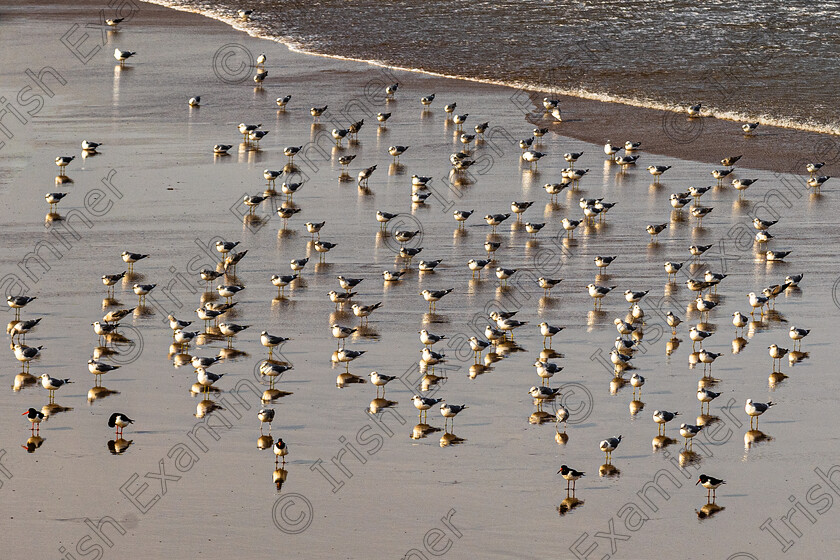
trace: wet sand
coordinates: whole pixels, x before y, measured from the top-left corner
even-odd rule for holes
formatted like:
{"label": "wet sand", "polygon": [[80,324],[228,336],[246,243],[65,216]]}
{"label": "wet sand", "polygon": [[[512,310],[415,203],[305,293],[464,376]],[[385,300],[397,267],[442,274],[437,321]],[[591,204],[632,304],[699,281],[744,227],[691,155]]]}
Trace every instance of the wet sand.
{"label": "wet sand", "polygon": [[[641,152],[640,168],[623,174],[603,158],[600,146],[557,135],[545,136],[540,150],[550,154],[533,173],[519,159],[518,141],[534,128],[505,89],[402,73],[290,52],[281,45],[248,37],[206,18],[144,4],[85,65],[59,41],[70,27],[96,21],[99,4],[50,4],[4,11],[0,76],[13,95],[28,83],[24,70],[52,66],[66,82],[25,127],[7,114],[1,121],[15,133],[0,153],[5,234],[0,255],[6,292],[14,273],[37,298],[22,314],[45,319],[26,339],[45,348],[30,372],[75,380],[57,392],[56,403],[67,408],[41,425],[42,442],[30,441],[24,409],[45,406],[48,393],[36,384],[13,390],[19,366],[10,351],[3,366],[9,391],[0,392],[3,481],[8,555],[92,555],[96,545],[110,558],[128,550],[142,558],[255,556],[280,552],[295,558],[438,555],[500,558],[573,554],[597,544],[590,558],[612,552],[600,532],[620,532],[615,558],[649,557],[678,542],[694,557],[724,558],[744,550],[760,558],[776,557],[781,546],[761,525],[767,516],[781,532],[792,494],[813,512],[804,495],[834,463],[838,445],[826,429],[826,412],[834,406],[830,353],[836,258],[819,243],[836,238],[832,183],[820,197],[806,192],[750,151],[738,176],[760,179],[741,202],[732,187],[713,189],[701,201],[715,209],[700,226],[672,215],[668,195],[709,181],[710,160],[740,150],[741,137],[722,138],[715,156],[680,159]],[[238,266],[237,279],[247,286],[230,321],[252,325],[235,339],[236,357],[217,339],[205,340],[190,354],[229,356],[212,371],[226,374],[207,403],[189,391],[196,378],[190,366],[173,368],[166,313],[193,321],[204,290],[195,273],[217,257],[210,244],[218,238],[241,241],[248,254]],[[695,394],[702,367],[689,368],[688,324],[700,320],[683,283],[667,285],[662,262],[688,259],[687,246],[714,244],[698,270],[725,271],[705,348],[725,354],[714,363],[717,429],[697,437],[694,456],[681,453],[681,442],[655,450],[654,408],[682,411],[678,420],[694,423],[700,410]],[[104,315],[101,275],[123,271],[122,250],[149,253],[132,280],[116,286],[120,306],[135,306],[134,281],[158,283],[147,310],[123,320],[126,342],[108,360],[123,367],[105,376],[102,385],[118,393],[88,401],[94,381],[85,365],[98,341],[88,325]],[[377,391],[370,383],[335,387],[343,366],[332,366],[330,324],[358,325],[351,312],[338,312],[326,296],[339,275],[363,277],[357,301],[383,304],[365,329],[348,339],[347,347],[367,352],[348,369],[363,378],[372,370],[403,377],[389,384],[386,397],[399,403],[374,416],[367,412]],[[456,418],[454,432],[465,442],[441,447],[443,420],[433,408],[427,422],[435,431],[413,440],[418,415],[410,400],[417,386],[420,328],[450,337],[433,349],[447,353],[446,380],[428,393],[470,407]],[[644,350],[632,362],[647,379],[639,413],[631,416],[632,388],[619,386],[603,362],[617,334],[611,320],[626,313],[624,289],[648,289]],[[273,452],[258,449],[261,384],[252,372],[267,353],[257,339],[261,329],[292,338],[280,351],[295,368],[282,376],[272,432],[291,449],[276,489]],[[283,230],[270,202],[258,208],[264,223],[243,219],[242,195],[264,190],[263,168],[282,169],[289,145],[309,145],[308,157],[296,160],[308,182],[294,200],[301,209]],[[543,349],[536,325],[544,320],[567,327],[552,342],[564,370],[551,380],[574,415],[563,439],[551,423],[542,423],[527,388],[540,383],[532,365]],[[383,285],[381,270],[398,268],[393,238],[378,233],[375,211],[400,212],[399,228],[422,230],[422,259],[444,259],[435,274],[418,274],[416,261],[400,284]],[[526,324],[486,371],[479,373],[462,344],[495,308],[517,311]],[[493,132],[477,149],[472,184],[454,184],[447,159],[460,145],[441,107],[456,99],[474,123],[492,120]],[[745,294],[806,271],[802,287],[778,296],[777,312],[748,329],[742,351],[732,354],[731,312],[749,312]],[[498,264],[520,269],[520,280],[504,291],[490,274],[470,282],[465,262],[483,256],[487,237],[501,241]],[[793,249],[787,263],[767,263],[742,236],[753,216],[780,218],[771,247]],[[308,107],[329,104],[338,123],[366,118],[357,144],[339,151],[322,139],[333,124],[313,125]],[[813,526],[800,515],[794,554],[813,556],[833,548],[830,506]],[[791,324],[813,329],[802,345],[810,356],[772,379],[768,344],[790,345],[787,330]],[[559,219],[580,217],[578,197],[602,197],[619,203],[602,223],[579,229],[573,242],[562,235]],[[576,167],[591,168],[577,192],[566,191],[551,205],[541,185],[559,180],[563,151],[587,151]],[[508,211],[511,200],[534,200],[523,219],[548,222],[535,241],[510,219],[493,236],[479,215]],[[268,55],[268,78],[260,91],[231,59],[223,72],[212,64],[214,53],[231,44],[234,56]],[[595,280],[594,256],[620,255],[599,283],[619,286],[595,313],[584,286]],[[118,410],[137,420],[124,434],[133,443],[120,455],[110,453],[107,417]],[[288,299],[277,299],[270,275],[289,272],[289,259],[312,258]],[[704,520],[705,491],[693,484],[701,471],[728,480],[716,502],[725,509]],[[338,155],[354,153],[351,172],[377,164],[368,192],[339,179]],[[584,504],[564,513],[565,483],[555,473],[563,462],[586,473],[575,494]],[[681,315],[680,344],[669,356],[657,306]],[[339,243],[321,264],[302,223],[327,220],[320,239]],[[244,147],[235,126],[244,120],[271,130],[257,152]],[[423,208],[409,204],[410,176],[431,175],[433,195]],[[761,433],[748,432],[745,399],[780,402],[761,418]],[[70,191],[58,210],[66,219],[44,226],[44,192]],[[598,441],[619,434],[625,437],[606,476]],[[78,155],[66,171],[74,183],[56,186],[54,159],[59,154]],[[430,316],[420,290],[455,288]],[[565,278],[547,299],[532,279],[541,275]],[[100,155],[82,160],[78,145],[83,138],[104,142]],[[643,168],[651,162],[673,166],[657,187]],[[453,208],[477,209],[463,233],[456,232]],[[194,426],[212,403],[225,408],[210,415],[216,436]],[[123,70],[115,66],[113,47],[139,51]],[[666,222],[670,227],[651,245],[644,225]],[[397,167],[386,151],[393,144],[411,145]],[[18,266],[36,248],[49,269],[27,260],[32,278]],[[381,87],[400,81],[397,101],[384,102]],[[376,130],[371,114],[393,112],[387,130]],[[234,144],[230,157],[213,158],[215,143]],[[423,113],[417,98],[435,91],[438,99]],[[278,113],[273,99],[292,93],[288,110]],[[103,540],[89,525],[107,517]],[[189,110],[186,99],[201,94],[202,108]],[[667,435],[679,440],[676,421],[668,425]],[[665,496],[648,485],[657,475]],[[655,147],[657,139],[627,135]],[[792,162],[810,153],[787,154]]]}

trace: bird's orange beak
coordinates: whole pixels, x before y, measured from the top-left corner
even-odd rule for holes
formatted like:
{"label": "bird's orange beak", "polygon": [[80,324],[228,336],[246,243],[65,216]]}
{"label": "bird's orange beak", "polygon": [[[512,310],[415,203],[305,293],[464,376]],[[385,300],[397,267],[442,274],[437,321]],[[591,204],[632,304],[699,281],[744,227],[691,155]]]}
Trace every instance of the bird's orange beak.
{"label": "bird's orange beak", "polygon": [[701,481],[699,478],[695,485],[698,485]]}
{"label": "bird's orange beak", "polygon": [[22,415],[26,415],[30,412],[28,411],[26,411],[21,414]]}

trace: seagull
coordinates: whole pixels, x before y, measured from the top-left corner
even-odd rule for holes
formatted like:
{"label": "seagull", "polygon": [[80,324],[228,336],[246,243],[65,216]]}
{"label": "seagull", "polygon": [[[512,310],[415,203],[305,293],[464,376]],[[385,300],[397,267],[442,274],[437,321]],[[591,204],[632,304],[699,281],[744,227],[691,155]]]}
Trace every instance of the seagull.
{"label": "seagull", "polygon": [[347,129],[337,129],[333,128],[331,134],[335,141],[337,146],[342,146],[342,140],[351,132]]}
{"label": "seagull", "polygon": [[269,423],[269,433],[271,430],[271,424],[275,416],[275,410],[270,408],[265,408],[258,411],[258,418],[260,422],[260,433],[262,433],[262,428],[264,423]]}
{"label": "seagull", "polygon": [[195,97],[191,97],[188,101],[188,106],[196,108],[200,107],[201,100],[201,96],[193,96]]}
{"label": "seagull", "polygon": [[421,352],[421,360],[422,364],[434,366],[435,364],[446,362],[445,354],[432,351],[429,347],[424,347]]}
{"label": "seagull", "polygon": [[59,173],[62,177],[65,173],[65,168],[71,161],[75,159],[75,156],[59,156],[54,159],[56,164],[60,169]]}
{"label": "seagull", "polygon": [[717,353],[711,352],[701,348],[699,353],[699,357],[700,361],[704,364],[704,372],[705,370],[705,364],[709,364],[709,370],[711,373],[711,366],[716,359],[722,355],[722,353]]}
{"label": "seagull", "polygon": [[274,348],[280,345],[289,340],[289,339],[284,337],[270,334],[266,331],[262,331],[260,335],[260,341],[263,346],[269,348],[269,359],[271,359],[273,352]]}
{"label": "seagull", "polygon": [[489,127],[489,122],[485,122],[475,125],[474,130],[476,134],[483,137],[484,134]]}
{"label": "seagull", "polygon": [[136,308],[130,308],[128,309],[123,309],[115,310],[110,312],[104,316],[102,321],[106,323],[117,323],[124,318],[133,312]]}
{"label": "seagull", "polygon": [[97,382],[102,375],[120,368],[122,366],[118,366],[107,364],[107,363],[92,359],[87,362],[88,364],[88,368],[90,373],[96,376]]}
{"label": "seagull", "polygon": [[377,164],[367,168],[359,172],[358,177],[358,184],[361,188],[362,186],[367,187],[368,185],[368,181],[377,167]]}
{"label": "seagull", "polygon": [[342,345],[341,341],[347,338],[358,330],[356,328],[344,327],[338,324],[332,324],[331,327],[331,332],[334,338],[338,339],[338,348],[341,349]]}
{"label": "seagull", "polygon": [[649,290],[641,291],[634,292],[634,291],[627,289],[624,293],[625,298],[628,303],[637,303],[649,293]]}
{"label": "seagull", "polygon": [[45,194],[45,199],[50,206],[50,213],[53,213],[57,211],[57,206],[58,202],[68,195],[69,193],[54,192]]}
{"label": "seagull", "polygon": [[222,144],[216,144],[213,149],[214,155],[228,155],[228,151],[232,148],[232,145]]}
{"label": "seagull", "polygon": [[321,107],[311,107],[310,112],[311,116],[313,116],[315,122],[318,122],[320,117],[324,114],[328,108],[328,105]]}
{"label": "seagull", "polygon": [[420,339],[421,343],[425,346],[431,346],[440,341],[448,338],[444,335],[436,335],[432,333],[425,329],[417,332],[420,334]]}
{"label": "seagull", "polygon": [[601,300],[611,291],[617,287],[615,286],[606,287],[593,284],[589,284],[587,287],[590,297],[594,298],[594,303],[596,308],[600,308]]}
{"label": "seagull", "polygon": [[367,352],[368,351],[357,351],[349,350],[345,348],[341,348],[341,349],[337,351],[336,357],[337,361],[345,363],[346,371],[349,371],[349,362],[353,361]]}
{"label": "seagull", "polygon": [[[564,464],[556,473],[559,474],[567,481],[567,494],[570,490],[570,484],[577,482],[575,481],[584,476],[585,476],[585,473],[571,468]],[[574,492],[574,485],[572,485],[571,491]]]}
{"label": "seagull", "polygon": [[641,145],[641,142],[638,142],[626,141],[624,146],[625,152],[630,152],[639,149]]}
{"label": "seagull", "polygon": [[492,227],[494,233],[497,226],[503,222],[511,216],[508,212],[504,214],[489,214],[484,217],[485,222]]}
{"label": "seagull", "polygon": [[40,355],[40,352],[44,346],[32,347],[21,344],[14,344],[13,349],[16,359],[23,364],[27,364]]}
{"label": "seagull", "polygon": [[367,324],[368,318],[374,311],[382,306],[382,302],[378,302],[375,304],[366,306],[357,304],[354,303],[351,307],[355,316],[360,318],[364,324]]}
{"label": "seagull", "polygon": [[123,429],[130,424],[134,423],[134,420],[130,419],[126,414],[115,412],[109,418],[108,422],[108,426],[116,429],[115,437],[122,437],[123,433]]}
{"label": "seagull", "polygon": [[554,326],[547,323],[547,322],[543,322],[539,324],[540,332],[544,338],[544,347],[547,340],[550,346],[552,337],[562,331],[565,327]]}
{"label": "seagull", "polygon": [[560,388],[551,388],[547,386],[532,386],[529,391],[529,393],[535,400],[539,401],[543,400],[552,399],[556,397],[560,392]]}
{"label": "seagull", "polygon": [[40,423],[46,418],[45,414],[39,411],[34,408],[30,408],[20,415],[27,415],[29,420],[31,424],[31,430],[35,431],[37,426],[37,431],[40,432]]}
{"label": "seagull", "polygon": [[156,284],[134,284],[133,289],[134,293],[139,296],[139,301],[138,305],[141,306],[145,304],[145,299],[146,295],[152,291],[156,286]]}
{"label": "seagull", "polygon": [[418,265],[419,271],[424,272],[433,272],[438,265],[443,261],[438,259],[429,261],[421,260]]}
{"label": "seagull", "polygon": [[703,405],[705,404],[709,407],[712,400],[716,398],[721,395],[721,393],[712,391],[704,387],[699,387],[696,395],[697,399],[701,402],[701,415],[703,410]]}
{"label": "seagull", "polygon": [[768,250],[765,255],[768,262],[779,262],[784,260],[792,251],[776,251]]}
{"label": "seagull", "polygon": [[117,27],[121,22],[125,20],[125,18],[110,18],[105,20],[105,23],[110,27]]}
{"label": "seagull", "polygon": [[501,267],[497,267],[495,272],[496,276],[501,282],[502,287],[507,285],[507,280],[511,277],[517,272],[517,269],[512,269]]}
{"label": "seagull", "polygon": [[479,339],[473,336],[468,339],[470,347],[474,354],[475,359],[478,360],[483,350],[492,345],[487,341]]}
{"label": "seagull", "polygon": [[389,271],[387,270],[382,272],[383,278],[385,282],[394,282],[399,281],[401,277],[405,274],[405,271]]}
{"label": "seagull", "polygon": [[378,373],[377,371],[372,371],[369,375],[372,384],[377,387],[377,398],[379,395],[379,387],[383,387],[383,398],[385,390],[384,387],[391,381],[397,378],[396,376],[390,376]]}
{"label": "seagull", "polygon": [[676,278],[677,273],[679,272],[682,267],[684,263],[677,263],[669,261],[664,264],[665,269],[668,275],[670,281],[672,275]]}
{"label": "seagull", "polygon": [[726,167],[730,167],[734,166],[734,164],[742,158],[742,154],[737,156],[733,156],[724,158],[720,161],[721,165],[725,166]]}
{"label": "seagull", "polygon": [[[724,481],[701,473],[695,485],[700,484],[705,488],[709,490],[710,493],[716,490],[721,485],[727,483]],[[706,494],[708,499],[710,494]],[[712,495],[712,501],[715,497]]]}
{"label": "seagull", "polygon": [[695,343],[700,341],[702,349],[702,344],[703,340],[713,335],[713,333],[706,331],[701,330],[696,327],[692,327],[689,332],[689,336],[692,341],[692,349],[696,348],[695,347]]}
{"label": "seagull", "polygon": [[54,398],[54,392],[66,384],[72,383],[71,379],[52,378],[49,374],[45,373],[40,376],[41,380],[42,387],[49,391],[50,399],[51,403]]}
{"label": "seagull", "polygon": [[102,143],[93,141],[83,140],[81,144],[82,150],[86,152],[95,152]]}
{"label": "seagull", "polygon": [[420,101],[423,106],[427,106],[431,105],[435,98],[435,93],[432,94],[427,96],[422,97]]}
{"label": "seagull", "polygon": [[220,296],[226,299],[228,303],[231,303],[232,299],[236,294],[245,289],[245,286],[237,285],[217,285],[217,291]]}
{"label": "seagull", "polygon": [[600,442],[599,448],[606,453],[606,460],[609,465],[611,458],[611,454],[619,445],[622,440],[622,436],[620,435],[616,437],[611,437],[604,440]]}
{"label": "seagull", "polygon": [[814,177],[817,172],[823,167],[825,166],[825,162],[814,162],[806,164],[806,169],[811,177]]}
{"label": "seagull", "polygon": [[467,264],[469,269],[472,271],[472,277],[475,278],[478,273],[478,279],[480,280],[481,276],[481,272],[486,266],[492,262],[491,260],[487,259],[471,259]]}
{"label": "seagull", "polygon": [[572,239],[573,237],[574,230],[580,225],[581,221],[579,220],[571,220],[567,218],[562,218],[561,224],[564,230],[568,232],[569,236],[569,239]]}
{"label": "seagull", "polygon": [[584,154],[583,150],[582,152],[570,152],[563,155],[565,161],[570,164],[570,169],[573,169],[574,163]]}
{"label": "seagull", "polygon": [[292,97],[291,95],[287,95],[283,97],[278,97],[276,100],[276,105],[281,108],[279,109],[285,110],[286,107],[289,101],[290,101]]}
{"label": "seagull", "polygon": [[254,143],[258,146],[260,140],[266,136],[270,131],[268,130],[255,130],[250,132],[248,137],[249,141]]}
{"label": "seagull", "polygon": [[219,329],[222,334],[231,341],[234,336],[243,331],[247,329],[251,325],[244,325],[232,323],[219,323]]}
{"label": "seagull", "polygon": [[805,274],[796,274],[792,275],[788,275],[785,280],[785,283],[788,284],[788,287],[798,287],[798,285],[802,280]]}
{"label": "seagull", "polygon": [[655,178],[655,182],[659,183],[659,177],[665,172],[671,168],[671,166],[651,165],[646,168],[649,172]]}
{"label": "seagull", "polygon": [[748,179],[734,179],[732,182],[733,187],[741,193],[744,191],[757,181],[759,179]]}
{"label": "seagull", "polygon": [[676,193],[672,193],[669,198],[670,203],[673,208],[679,211],[687,204],[692,201],[690,198],[681,196]]}
{"label": "seagull", "polygon": [[378,126],[382,127],[392,115],[392,113],[383,113],[381,112],[376,115],[377,121],[381,124]]}
{"label": "seagull", "polygon": [[671,412],[663,410],[655,410],[653,414],[653,419],[659,426],[660,435],[664,435],[664,429],[666,423],[672,420],[679,415],[679,412]]}
{"label": "seagull", "polygon": [[395,83],[386,87],[385,91],[386,95],[386,98],[393,98],[398,89],[400,84],[399,83]]}
{"label": "seagull", "polygon": [[547,154],[538,151],[532,150],[525,151],[522,156],[522,159],[534,166],[535,170],[538,165],[539,160]]}
{"label": "seagull", "polygon": [[719,170],[715,170],[711,171],[711,175],[718,181],[718,186],[722,185],[722,180],[733,172],[733,169]]}
{"label": "seagull", "polygon": [[244,9],[243,10],[239,10],[238,13],[239,17],[244,20],[248,20],[253,13],[253,10],[247,9],[248,10]]}
{"label": "seagull", "polygon": [[702,227],[702,219],[714,209],[711,207],[703,207],[694,205],[691,209],[691,215],[696,218],[698,218],[698,225]]}
{"label": "seagull", "polygon": [[294,368],[289,365],[274,363],[266,361],[261,364],[259,371],[261,375],[269,377],[269,388],[274,390],[276,379],[285,372]]}
{"label": "seagull", "polygon": [[799,328],[792,326],[789,331],[789,336],[794,342],[794,348],[796,348],[797,342],[801,350],[801,340],[805,337],[810,333],[810,329],[805,329]]}
{"label": "seagull", "polygon": [[693,438],[702,430],[703,426],[692,425],[684,423],[680,427],[680,435],[685,438],[685,446],[688,447],[690,439],[693,443]]}
{"label": "seagull", "polygon": [[666,316],[666,322],[672,329],[672,334],[676,336],[676,329],[682,321],[681,319],[670,311]]}
{"label": "seagull", "polygon": [[219,381],[225,374],[217,374],[207,371],[205,367],[196,368],[198,383],[203,387],[205,395],[209,393],[211,388],[215,382]]}
{"label": "seagull", "polygon": [[296,155],[302,150],[303,146],[289,146],[285,147],[283,151],[285,156],[289,157],[289,163],[293,163],[295,155]]}
{"label": "seagull", "polygon": [[777,359],[779,362],[779,367],[781,367],[781,360],[784,356],[788,354],[789,350],[786,348],[779,347],[776,343],[768,346],[769,353],[773,361],[773,365],[775,369]]}
{"label": "seagull", "polygon": [[456,125],[456,130],[462,130],[462,126],[467,119],[469,115],[468,113],[466,114],[457,114],[453,116],[453,121],[457,126]]}
{"label": "seagull", "polygon": [[150,256],[147,254],[132,253],[124,250],[121,254],[121,257],[124,262],[128,264],[128,274],[132,274],[134,271],[134,263],[135,263]]}
{"label": "seagull", "polygon": [[559,104],[561,100],[545,97],[542,102],[543,106],[546,111],[550,111],[551,109],[556,108]]}
{"label": "seagull", "polygon": [[759,122],[756,122],[752,123],[747,123],[743,124],[741,128],[743,129],[745,135],[749,135],[753,133],[759,125]]}
{"label": "seagull", "polygon": [[758,425],[757,417],[761,415],[777,403],[770,401],[766,403],[753,402],[753,399],[747,399],[745,407],[745,411],[750,417],[751,424],[750,429],[753,429],[753,419],[755,419],[755,429],[757,429]]}
{"label": "seagull", "polygon": [[547,362],[538,360],[534,364],[535,368],[536,366],[538,376],[542,378],[544,384],[548,382],[548,380],[556,374],[563,370],[564,368],[554,363]]}
{"label": "seagull", "polygon": [[819,190],[825,182],[831,178],[830,176],[821,176],[817,177],[815,176],[808,179],[807,184],[808,186]]}
{"label": "seagull", "polygon": [[10,332],[13,339],[17,335],[20,340],[21,336],[25,341],[26,334],[32,329],[39,324],[42,318],[38,318],[33,320],[19,321],[15,323]]}
{"label": "seagull", "polygon": [[412,397],[412,401],[416,409],[420,410],[420,415],[421,421],[424,414],[429,409],[436,404],[443,402],[443,399],[439,399],[419,396],[420,395],[415,395]]}
{"label": "seagull", "polygon": [[607,268],[618,256],[596,256],[594,259],[597,268]]}
{"label": "seagull", "polygon": [[634,372],[630,379],[630,383],[634,390],[634,397],[636,393],[637,388],[639,392],[639,397],[641,394],[641,389],[645,382],[645,378],[636,372]]}
{"label": "seagull", "polygon": [[544,289],[546,296],[550,296],[551,290],[564,279],[555,279],[543,277],[538,277],[538,284],[540,288]]}
{"label": "seagull", "polygon": [[466,405],[455,405],[451,404],[441,403],[440,408],[441,415],[445,418],[445,430],[446,428],[446,422],[451,418],[453,419],[452,422],[454,428],[454,418],[464,409],[469,407]]}
{"label": "seagull", "polygon": [[126,60],[132,56],[136,55],[137,53],[133,51],[129,51],[127,50],[123,51],[116,47],[114,53],[114,58],[119,61],[121,67],[123,66]]}
{"label": "seagull", "polygon": [[535,140],[535,139],[532,135],[532,137],[525,139],[523,139],[519,141],[519,145],[523,152],[529,149],[533,144]]}
{"label": "seagull", "polygon": [[697,118],[701,116],[702,103],[697,103],[692,105],[687,109],[688,117],[691,118]]}

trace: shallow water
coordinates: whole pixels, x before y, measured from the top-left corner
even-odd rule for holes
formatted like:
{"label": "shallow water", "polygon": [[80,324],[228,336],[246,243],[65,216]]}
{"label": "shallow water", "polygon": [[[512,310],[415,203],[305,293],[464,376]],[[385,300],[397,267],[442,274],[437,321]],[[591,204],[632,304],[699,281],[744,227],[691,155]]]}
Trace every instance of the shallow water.
{"label": "shallow water", "polygon": [[[385,104],[378,89],[395,76],[363,65],[300,55],[197,17],[146,7],[85,66],[57,41],[64,26],[91,20],[81,8],[45,5],[27,25],[26,45],[15,47],[3,32],[3,83],[22,81],[20,65],[52,64],[68,81],[0,155],[0,165],[20,166],[3,184],[3,273],[19,275],[38,298],[22,315],[45,318],[26,341],[46,347],[31,373],[71,378],[75,383],[59,390],[55,402],[68,408],[42,424],[40,447],[27,454],[28,424],[19,412],[48,402],[40,385],[0,392],[2,461],[12,477],[1,479],[8,520],[3,545],[12,555],[80,552],[96,543],[105,554],[141,547],[146,557],[251,555],[282,550],[292,557],[406,556],[412,549],[440,552],[487,557],[570,555],[569,547],[627,558],[653,556],[678,538],[693,557],[725,558],[744,550],[761,559],[776,557],[781,546],[761,524],[766,516],[794,545],[792,554],[813,556],[834,548],[829,507],[805,494],[835,462],[837,442],[824,429],[835,383],[828,349],[835,306],[836,257],[823,247],[836,236],[833,191],[817,196],[786,188],[775,173],[738,169],[738,176],[760,178],[741,203],[732,187],[711,190],[701,201],[715,209],[699,228],[692,218],[672,222],[668,194],[710,181],[708,164],[656,157],[671,168],[657,187],[643,168],[653,159],[642,151],[641,168],[622,174],[593,146],[556,135],[544,136],[538,173],[518,161],[520,149],[504,139],[526,137],[531,129],[503,89],[401,73],[398,100]],[[245,286],[232,321],[253,325],[233,343],[243,354],[210,369],[226,375],[210,399],[226,409],[213,415],[216,434],[189,435],[208,404],[189,392],[195,378],[191,366],[173,368],[166,312],[192,320],[202,292],[194,271],[211,260],[206,244],[217,237],[239,241],[248,254],[239,265],[238,278]],[[723,355],[714,364],[718,430],[697,438],[694,457],[681,454],[680,442],[655,451],[653,409],[677,410],[691,424],[700,412],[695,394],[701,366],[689,368],[688,324],[699,321],[683,283],[667,286],[662,262],[687,259],[688,245],[714,244],[698,270],[726,271],[710,321],[717,332],[704,346]],[[102,379],[112,395],[88,402],[93,379],[84,366],[97,342],[88,325],[103,315],[101,274],[123,271],[122,250],[152,254],[135,266],[143,282],[158,283],[149,311],[123,320],[128,339],[109,360],[124,366]],[[348,347],[368,352],[350,365],[350,372],[363,377],[373,370],[402,377],[387,388],[387,397],[398,404],[374,417],[367,412],[376,392],[370,383],[337,387],[329,324],[359,322],[326,299],[338,274],[363,277],[357,299],[364,304],[383,302],[364,333],[348,338]],[[451,403],[468,403],[452,430],[465,442],[441,448],[442,431],[413,440],[420,328],[450,337],[434,349],[447,353],[446,380],[429,392]],[[252,372],[265,353],[256,336],[263,329],[292,338],[280,351],[295,367],[281,378],[272,433],[290,445],[281,491],[275,488],[273,454],[257,448],[260,385]],[[322,147],[297,163],[308,178],[286,232],[267,202],[257,212],[270,219],[260,227],[242,219],[241,196],[263,190],[262,169],[284,166],[283,147],[315,142]],[[618,388],[603,361],[617,335],[611,321],[627,312],[624,289],[647,289],[644,347],[633,363],[646,378],[640,413],[631,416],[632,388]],[[532,364],[543,348],[535,325],[544,320],[567,328],[552,341],[564,370],[551,380],[574,415],[563,440],[552,423],[540,424],[527,388],[540,383]],[[493,276],[470,282],[465,261],[483,256],[490,230],[478,215],[507,211],[511,200],[534,200],[523,219],[548,222],[534,242],[511,218],[497,231],[499,264],[519,269],[520,280],[504,291]],[[493,308],[513,310],[528,324],[515,332],[517,347],[472,379],[463,341]],[[473,183],[450,186],[448,155],[460,148],[440,106],[453,99],[471,113],[469,125],[493,117],[494,135],[478,148]],[[422,230],[423,259],[444,259],[435,274],[418,274],[416,262],[401,283],[385,286],[380,271],[397,267],[393,238],[380,235],[375,210],[402,212],[400,227]],[[284,82],[256,92],[250,83],[226,84],[207,62],[220,46],[234,43],[269,54],[269,72],[283,72]],[[745,335],[746,347],[732,355],[731,312],[747,312],[746,294],[806,271],[801,288],[778,297],[775,312]],[[313,126],[308,107],[324,104],[366,121],[357,145],[339,151],[320,139],[333,125]],[[768,264],[742,242],[740,224],[778,214],[775,247],[793,249],[788,263]],[[789,377],[771,387],[768,344],[790,347],[789,325],[813,329],[802,345],[809,358],[781,368]],[[602,197],[618,203],[603,223],[577,230],[574,243],[561,235],[560,218],[580,216],[578,197]],[[552,206],[541,185],[559,179],[563,151],[586,151],[576,167],[591,169],[576,193],[566,190]],[[620,255],[599,283],[619,286],[596,314],[583,286],[595,280],[594,256]],[[70,163],[71,184],[55,187],[54,156],[77,153],[83,137],[105,142],[100,155]],[[312,257],[301,284],[280,301],[268,278],[303,256]],[[44,191],[69,190],[59,209],[79,235],[51,236],[63,223],[44,230]],[[368,193],[339,180],[338,154],[357,154],[350,171],[377,164]],[[137,421],[125,431],[131,446],[120,455],[110,453],[107,416],[118,409]],[[716,503],[724,509],[703,520],[705,491],[693,485],[701,471],[727,480]],[[559,516],[567,493],[556,471],[563,462],[586,473],[575,495],[583,504]],[[16,266],[40,240],[52,242],[62,257],[40,252],[50,270],[30,266],[37,283]],[[683,341],[670,355],[655,304],[686,319],[677,336]],[[258,152],[240,147],[236,124],[245,120],[271,130]],[[302,223],[327,220],[320,238],[338,243],[321,266]],[[434,195],[423,208],[409,205],[410,175],[432,175]],[[795,539],[779,520],[791,507],[791,494],[813,513],[816,524],[794,517],[803,536]],[[762,435],[748,432],[745,399],[779,402],[761,420]],[[614,476],[599,477],[601,438],[624,435],[613,457]],[[109,55],[114,46],[140,51],[134,63],[119,71]],[[419,291],[454,287],[432,316]],[[525,274],[564,277],[548,299]],[[452,208],[477,209],[463,234],[456,231]],[[213,339],[190,353],[207,357],[224,352],[225,342]],[[113,517],[102,541],[83,521]],[[669,222],[657,244],[650,244],[645,224]],[[9,388],[20,368],[9,351],[3,366]],[[218,141],[234,144],[231,157],[214,158],[209,149]],[[425,114],[415,99],[433,89],[440,97]],[[386,151],[393,144],[411,145],[397,167]],[[121,284],[116,297],[126,307],[137,303],[128,284]],[[392,111],[387,130],[377,130],[369,114]],[[277,112],[272,100],[289,92],[294,98],[286,112]],[[611,529],[623,536],[612,552],[604,533]],[[186,98],[200,93],[203,107],[189,111]],[[431,409],[428,425],[440,431],[443,418]],[[657,476],[665,495],[645,486]],[[643,513],[630,519],[630,503]]]}
{"label": "shallow water", "polygon": [[248,5],[255,13],[247,24],[238,19],[239,3],[222,1],[156,0],[161,3],[211,15],[265,37],[277,38],[300,49],[453,76],[458,76],[595,99],[624,102],[632,105],[682,111],[690,104],[701,102],[717,117],[825,132],[838,133],[839,114],[828,84],[840,77],[837,2],[814,4],[799,0],[780,6],[776,2],[760,1],[747,4],[724,1],[695,3],[661,0],[654,2],[563,2],[539,0],[491,2],[440,0],[428,2],[308,2],[261,0]]}

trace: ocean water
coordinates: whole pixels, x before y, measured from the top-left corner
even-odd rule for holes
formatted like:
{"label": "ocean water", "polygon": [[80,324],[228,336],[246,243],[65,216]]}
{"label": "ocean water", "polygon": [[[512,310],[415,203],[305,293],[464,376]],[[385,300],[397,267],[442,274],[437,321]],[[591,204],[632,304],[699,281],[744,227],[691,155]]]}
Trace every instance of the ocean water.
{"label": "ocean water", "polygon": [[[712,1],[702,3],[671,1],[624,1],[559,2],[554,0],[480,1],[465,0],[389,1],[358,0],[354,1],[253,0],[246,4],[229,0],[153,0],[157,3],[214,17],[255,35],[275,39],[302,51],[358,59],[401,68],[528,88],[535,90],[682,112],[691,103],[702,102],[710,115],[725,119],[759,121],[765,124],[840,134],[840,109],[831,85],[840,81],[840,1],[830,0],[816,4],[802,0],[792,0],[784,5],[768,0],[750,2]],[[238,10],[246,7],[255,11],[249,22],[238,18]]]}

